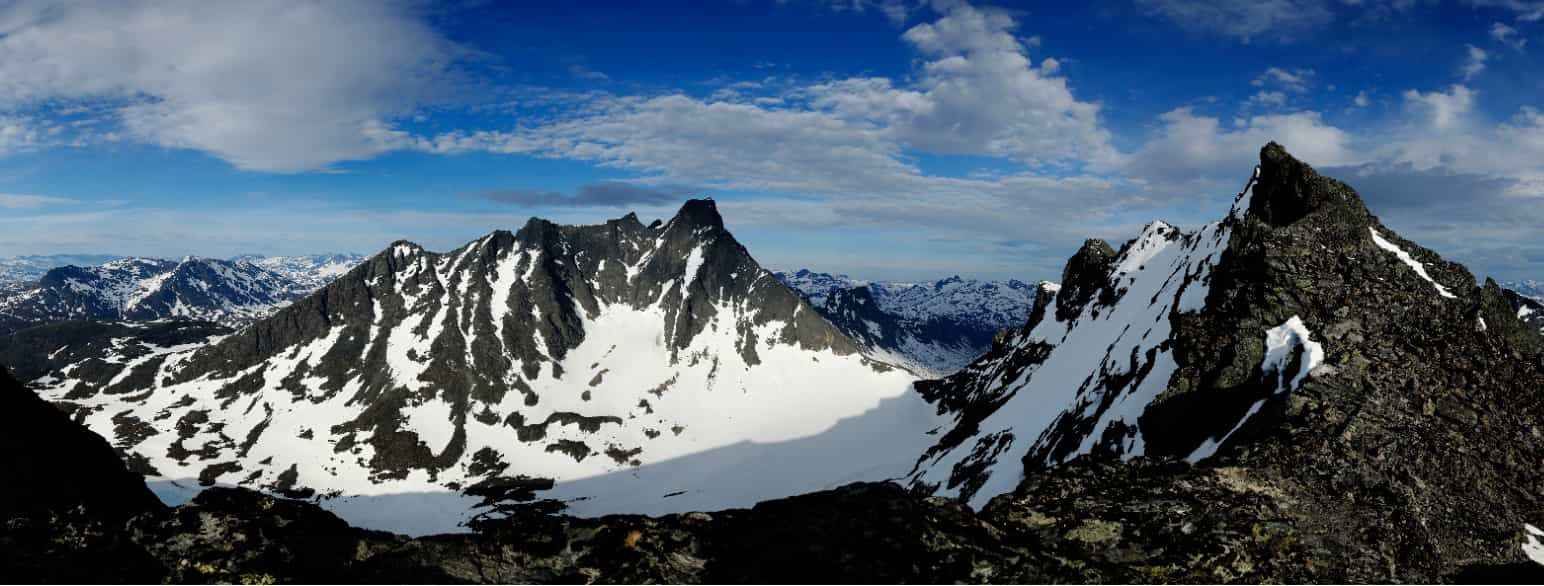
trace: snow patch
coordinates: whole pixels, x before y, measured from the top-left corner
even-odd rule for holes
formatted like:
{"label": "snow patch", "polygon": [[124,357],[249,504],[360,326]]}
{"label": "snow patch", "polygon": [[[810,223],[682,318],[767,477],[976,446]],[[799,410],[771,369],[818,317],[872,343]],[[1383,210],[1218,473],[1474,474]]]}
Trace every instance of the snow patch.
{"label": "snow patch", "polygon": [[1382,237],[1375,228],[1369,227],[1374,243],[1380,248],[1391,252],[1405,264],[1414,270],[1419,276],[1433,285],[1441,296],[1447,298],[1457,298],[1448,289],[1433,279],[1427,272],[1423,264],[1415,259],[1407,252]]}
{"label": "snow patch", "polygon": [[1525,524],[1525,540],[1522,545],[1522,549],[1525,555],[1532,561],[1540,565],[1544,565],[1544,531],[1530,524]]}
{"label": "snow patch", "polygon": [[[1279,379],[1274,396],[1297,389],[1310,373],[1323,363],[1325,354],[1321,344],[1311,340],[1311,334],[1298,315],[1294,316],[1281,325],[1267,330],[1265,343],[1266,352],[1261,365],[1262,374],[1276,373]],[[1189,455],[1185,458],[1187,462],[1195,463],[1215,455],[1216,450],[1258,412],[1270,396],[1255,401],[1235,425],[1219,439],[1208,438]],[[1287,370],[1295,356],[1301,365],[1288,383]]]}

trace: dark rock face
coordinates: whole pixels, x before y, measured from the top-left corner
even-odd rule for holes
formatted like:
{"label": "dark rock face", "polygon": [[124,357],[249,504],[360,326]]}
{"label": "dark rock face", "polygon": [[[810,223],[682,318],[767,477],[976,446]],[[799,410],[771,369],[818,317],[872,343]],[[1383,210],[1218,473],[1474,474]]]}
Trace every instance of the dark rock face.
{"label": "dark rock face", "polygon": [[[1544,494],[1527,488],[1543,483],[1544,437],[1535,432],[1544,412],[1544,361],[1540,341],[1516,317],[1493,281],[1477,288],[1469,271],[1401,238],[1377,222],[1347,185],[1318,175],[1273,144],[1262,150],[1261,185],[1277,187],[1257,190],[1251,207],[1272,210],[1256,222],[1252,213],[1237,229],[1213,280],[1206,310],[1186,317],[1178,324],[1175,357],[1180,366],[1166,394],[1148,408],[1141,426],[1159,431],[1149,436],[1149,454],[1183,454],[1197,416],[1223,397],[1260,388],[1261,347],[1250,339],[1255,333],[1296,315],[1323,339],[1329,368],[1315,371],[1295,394],[1273,397],[1253,420],[1244,423],[1218,458],[1280,480],[1287,495],[1315,505],[1298,522],[1344,547],[1365,548],[1368,554],[1351,569],[1369,579],[1428,580],[1459,570],[1462,564],[1519,561],[1516,538],[1523,523],[1537,523],[1544,510]],[[1405,251],[1436,281],[1453,290],[1449,298],[1370,236],[1372,230]],[[1352,494],[1361,506],[1345,501]]]}
{"label": "dark rock face", "polygon": [[[0,337],[0,364],[9,364],[19,380],[32,380],[71,364],[94,358],[102,358],[116,355],[130,359],[150,353],[152,348],[166,348],[199,343],[214,336],[229,334],[233,331],[230,327],[214,323],[193,321],[178,321],[138,323],[89,321],[66,321],[25,328]],[[109,368],[83,382],[100,389],[105,387],[116,371]]]}
{"label": "dark rock face", "polygon": [[[1315,557],[1338,560],[1340,576],[1352,581],[1434,581],[1472,569],[1520,563],[1520,529],[1544,515],[1543,485],[1544,438],[1536,423],[1544,418],[1544,361],[1539,338],[1493,281],[1476,288],[1471,273],[1383,227],[1349,186],[1318,174],[1273,143],[1262,150],[1257,182],[1244,210],[1218,225],[1227,241],[1210,272],[1177,271],[1169,278],[1184,285],[1149,299],[1132,299],[1123,270],[1112,271],[1109,248],[1092,241],[1070,261],[1055,319],[1077,323],[1058,337],[1027,336],[1037,323],[950,379],[917,386],[943,409],[959,411],[961,423],[934,449],[945,453],[964,436],[975,438],[971,454],[955,463],[945,487],[972,495],[1003,457],[1023,457],[1021,497],[1065,476],[1065,453],[1090,458],[1188,459],[1201,462],[1200,470],[1226,465],[1269,498],[1276,523],[1286,523]],[[1000,384],[1045,366],[1049,352],[1129,303],[1166,302],[1177,308],[1158,314],[1172,334],[1129,362],[1107,361],[1082,384],[1071,407],[1035,436],[1026,452],[1014,434],[979,427],[1024,387]],[[1284,331],[1296,319],[1307,335],[1273,357],[1268,333]],[[1155,358],[1171,354],[1174,366],[1156,388],[1140,385]],[[1136,420],[1104,417],[1128,399],[1142,401]],[[1323,364],[1310,370],[1308,344],[1322,344]],[[1184,289],[1205,286],[1204,303],[1186,301]],[[1115,328],[1111,348],[1123,348],[1128,331]],[[1131,263],[1125,247],[1114,260]],[[1280,580],[1311,579],[1287,573]]]}
{"label": "dark rock face", "polygon": [[0,520],[81,509],[100,519],[120,519],[161,506],[139,475],[129,472],[105,440],[73,422],[65,415],[16,382],[4,367],[0,367],[0,445],[8,446],[0,455],[0,471],[5,479],[0,484]]}
{"label": "dark rock face", "polygon": [[1068,262],[1063,271],[1060,294],[1057,299],[1057,317],[1063,321],[1070,320],[1100,292],[1109,290],[1109,274],[1116,251],[1105,241],[1097,239],[1088,239]]}

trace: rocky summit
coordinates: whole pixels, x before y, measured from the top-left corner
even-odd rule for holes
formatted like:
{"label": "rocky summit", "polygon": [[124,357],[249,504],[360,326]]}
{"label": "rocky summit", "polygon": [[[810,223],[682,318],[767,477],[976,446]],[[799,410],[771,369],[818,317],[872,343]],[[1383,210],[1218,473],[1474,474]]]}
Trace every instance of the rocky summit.
{"label": "rocky summit", "polygon": [[[173,509],[150,502],[97,441],[92,464],[130,503],[64,493],[5,525],[0,571],[45,580],[212,582],[1154,582],[1539,582],[1544,565],[1544,431],[1544,338],[1507,292],[1383,226],[1349,185],[1322,175],[1271,143],[1223,219],[1191,231],[1157,221],[1120,246],[1091,239],[1067,262],[1059,287],[1041,286],[1023,327],[996,337],[989,351],[952,376],[907,385],[910,376],[875,359],[750,260],[705,201],[690,202],[671,222],[645,227],[630,216],[601,226],[561,227],[534,220],[517,234],[496,233],[445,255],[400,243],[307,299],[239,332],[175,352],[131,334],[112,347],[122,356],[88,367],[67,357],[28,365],[34,386],[151,470],[153,486],[195,469],[215,485]],[[600,433],[656,425],[647,409],[597,422],[598,410],[539,417],[555,396],[604,406],[616,373],[641,386],[680,374],[649,406],[657,417],[679,417],[672,393],[707,402],[729,380],[732,398],[764,392],[746,382],[790,351],[801,367],[832,377],[831,364],[863,373],[820,390],[856,394],[869,402],[805,435],[747,451],[740,442],[636,466],[609,457],[624,473],[582,477],[519,473],[541,453],[587,462]],[[381,482],[466,483],[449,515],[475,510],[456,534],[409,536],[358,528],[350,502],[446,515],[447,504],[420,493],[351,501],[343,494],[292,500],[353,474]],[[741,492],[733,505],[651,510],[658,502],[729,486],[703,470],[747,472],[729,460],[780,471],[815,471],[794,484],[772,476],[753,477],[783,495]],[[626,500],[596,486],[664,488],[627,479],[662,479],[654,470],[693,486],[680,494]],[[643,329],[663,372],[634,370],[606,352],[639,351],[626,327]],[[30,439],[90,435],[65,417],[52,417],[27,430]],[[19,476],[33,495],[63,471]],[[715,407],[712,415],[755,430],[742,411]],[[437,430],[415,424],[421,411],[452,424]],[[604,321],[610,312],[643,313],[636,324]],[[39,338],[73,353],[68,331]],[[203,332],[155,332],[166,345]],[[900,379],[898,395],[863,385]],[[324,413],[332,427],[286,417]],[[586,508],[592,502],[624,503],[631,511]],[[41,405],[15,388],[6,401]]]}

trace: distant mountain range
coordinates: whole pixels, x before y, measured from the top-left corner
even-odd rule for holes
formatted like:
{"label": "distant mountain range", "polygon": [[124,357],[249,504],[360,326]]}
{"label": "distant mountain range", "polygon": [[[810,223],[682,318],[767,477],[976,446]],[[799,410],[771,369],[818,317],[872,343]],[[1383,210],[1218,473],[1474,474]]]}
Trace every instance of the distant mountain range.
{"label": "distant mountain range", "polygon": [[1522,295],[1538,301],[1544,301],[1544,281],[1534,280],[1526,280],[1500,283],[1505,288],[1514,291]]}
{"label": "distant mountain range", "polygon": [[952,373],[986,351],[998,332],[1020,326],[1027,317],[1036,297],[1042,289],[1056,287],[1050,283],[1031,285],[1017,280],[989,281],[951,277],[929,283],[914,283],[859,280],[843,275],[799,270],[773,272],[774,277],[805,294],[813,306],[856,341],[937,375]]}
{"label": "distant mountain range", "polygon": [[118,255],[86,254],[65,254],[63,255],[32,255],[8,257],[0,257],[0,287],[11,284],[35,281],[51,269],[67,266],[90,267],[126,257]]}
{"label": "distant mountain range", "polygon": [[196,319],[237,326],[266,315],[311,292],[355,266],[363,258],[358,255],[323,255],[288,257],[243,256],[233,260],[188,257],[178,261],[147,258],[118,258],[87,266],[69,264],[38,271],[42,263],[63,260],[91,261],[107,257],[100,255],[75,255],[64,257],[18,257],[0,262],[10,269],[6,274],[18,279],[0,287],[0,333],[43,323],[70,320],[149,321],[163,319]]}
{"label": "distant mountain range", "polygon": [[[260,266],[304,285],[320,285],[340,275],[363,261],[365,256],[354,253],[328,253],[324,254],[290,256],[240,255],[225,259],[237,263],[246,262]],[[63,255],[28,255],[8,257],[0,257],[0,287],[39,280],[50,270],[68,266],[84,268],[95,267],[112,261],[133,258],[148,261],[169,260],[155,257],[128,257],[120,255],[92,254],[67,254]]]}
{"label": "distant mountain range", "polygon": [[239,263],[244,262],[250,263],[287,278],[308,292],[318,289],[362,263],[367,257],[361,254],[349,253],[339,253],[296,256],[278,256],[244,255],[233,257],[229,260]]}

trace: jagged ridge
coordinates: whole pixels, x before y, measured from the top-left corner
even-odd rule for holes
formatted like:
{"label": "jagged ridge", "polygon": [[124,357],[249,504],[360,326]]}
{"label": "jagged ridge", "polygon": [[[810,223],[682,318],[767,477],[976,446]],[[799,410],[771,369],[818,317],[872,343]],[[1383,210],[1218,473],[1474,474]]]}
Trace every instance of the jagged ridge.
{"label": "jagged ridge", "polygon": [[[434,507],[450,510],[432,519],[394,519],[387,524],[347,507],[367,508],[365,500],[333,499],[325,502],[357,522],[412,532],[451,530],[481,500],[455,492],[495,478],[539,477],[558,480],[557,492],[584,490],[579,512],[663,511],[737,504],[828,486],[834,475],[898,475],[924,439],[872,443],[869,467],[830,463],[769,480],[751,481],[717,470],[746,463],[710,459],[686,472],[655,472],[639,466],[749,441],[768,444],[818,433],[906,392],[913,375],[869,358],[795,293],[772,278],[725,229],[712,200],[692,200],[670,222],[646,227],[633,215],[594,226],[561,226],[535,218],[515,233],[497,231],[449,253],[437,254],[401,241],[308,297],[206,347],[188,351],[154,346],[148,353],[106,357],[105,378],[69,367],[42,382],[47,396],[76,404],[90,427],[115,432],[119,447],[145,458],[156,476],[206,483],[235,483],[289,493],[314,488],[320,495],[345,497],[407,491],[436,495]],[[624,481],[576,489],[560,482],[614,473]],[[926,419],[929,408],[915,400],[905,416]]]}

